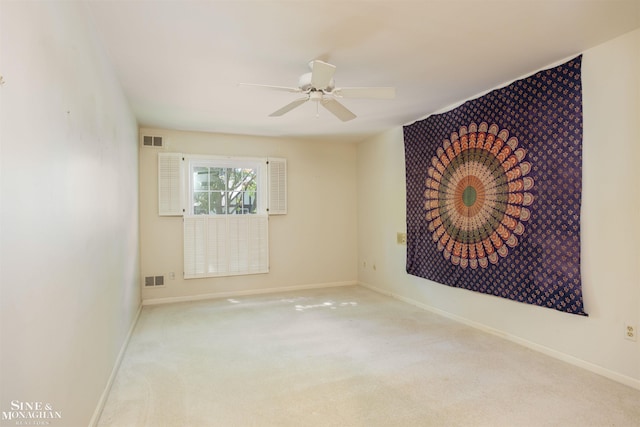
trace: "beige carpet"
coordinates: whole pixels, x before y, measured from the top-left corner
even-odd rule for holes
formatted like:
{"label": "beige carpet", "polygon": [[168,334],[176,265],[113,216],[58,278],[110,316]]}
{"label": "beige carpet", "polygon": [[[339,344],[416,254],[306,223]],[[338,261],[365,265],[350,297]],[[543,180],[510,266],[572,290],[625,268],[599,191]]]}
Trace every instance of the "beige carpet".
{"label": "beige carpet", "polygon": [[640,391],[631,388],[499,338],[360,287],[355,286],[144,307],[98,425],[107,426],[545,426],[640,426]]}

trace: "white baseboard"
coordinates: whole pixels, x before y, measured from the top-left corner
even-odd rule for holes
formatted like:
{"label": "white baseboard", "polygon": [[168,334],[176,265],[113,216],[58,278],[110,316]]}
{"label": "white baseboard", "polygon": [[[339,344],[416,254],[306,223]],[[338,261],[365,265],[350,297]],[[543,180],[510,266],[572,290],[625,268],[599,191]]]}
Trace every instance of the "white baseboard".
{"label": "white baseboard", "polygon": [[111,373],[91,419],[88,427],[95,427],[99,420],[110,391],[120,366],[131,337],[140,316],[142,308],[142,304],[140,304],[124,341],[117,357]]}
{"label": "white baseboard", "polygon": [[480,330],[505,339],[546,355],[573,365],[636,389],[640,390],[640,380],[627,376],[592,363],[524,339],[487,326],[482,324],[428,305],[423,303],[383,289],[381,289],[367,283],[359,282],[360,285],[378,293],[383,294],[428,311],[459,322]]}
{"label": "white baseboard", "polygon": [[142,303],[143,306],[160,304],[194,301],[221,298],[226,298],[283,292],[301,290],[335,287],[344,286],[353,286],[358,285],[358,281],[346,281],[342,282],[335,282],[316,284],[300,285],[285,287],[258,289],[239,291],[230,291],[195,295],[172,297],[145,299]]}

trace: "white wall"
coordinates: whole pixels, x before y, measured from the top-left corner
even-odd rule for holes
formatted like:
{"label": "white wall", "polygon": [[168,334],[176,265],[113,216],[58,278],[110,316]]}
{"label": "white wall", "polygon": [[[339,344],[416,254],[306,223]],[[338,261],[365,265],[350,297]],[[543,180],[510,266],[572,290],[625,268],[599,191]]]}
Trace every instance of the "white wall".
{"label": "white wall", "polygon": [[438,284],[405,274],[405,246],[396,245],[396,232],[406,230],[404,157],[402,128],[395,129],[358,145],[358,230],[359,282],[490,331],[636,387],[640,389],[640,343],[623,339],[625,321],[640,326],[640,171],[636,164],[640,159],[640,29],[584,52],[583,60],[583,101],[584,123],[583,156],[582,265],[585,306],[590,317],[582,317]]}
{"label": "white wall", "polygon": [[[60,420],[43,420],[59,426],[86,426],[90,423],[140,305],[138,227],[137,125],[102,48],[95,38],[83,4],[76,2],[6,2],[1,2],[0,72],[6,82],[0,87],[1,117],[1,247],[0,411],[11,411],[10,401],[49,403],[54,410],[63,412]],[[17,425],[14,421],[0,421],[1,425]]]}
{"label": "white wall", "polygon": [[[140,202],[141,276],[165,275],[165,287],[142,289],[144,302],[158,302],[209,296],[219,296],[309,286],[353,284],[357,283],[356,194],[356,146],[352,144],[233,135],[148,129],[141,129],[142,134],[163,135],[166,143],[163,151],[186,153],[257,157],[281,157],[287,159],[288,177],[288,214],[269,216],[270,273],[266,274],[183,280],[182,217],[158,217],[157,148],[140,148]],[[175,280],[169,279],[171,271],[175,273]]]}

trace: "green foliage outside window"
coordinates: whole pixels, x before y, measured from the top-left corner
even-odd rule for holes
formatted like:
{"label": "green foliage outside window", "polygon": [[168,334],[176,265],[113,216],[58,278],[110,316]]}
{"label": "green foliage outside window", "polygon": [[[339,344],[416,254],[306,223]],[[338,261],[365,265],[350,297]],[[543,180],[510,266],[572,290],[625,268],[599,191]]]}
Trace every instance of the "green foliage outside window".
{"label": "green foliage outside window", "polygon": [[248,168],[226,168],[202,166],[196,166],[192,168],[193,180],[193,214],[215,215],[220,214],[257,214],[257,170]]}

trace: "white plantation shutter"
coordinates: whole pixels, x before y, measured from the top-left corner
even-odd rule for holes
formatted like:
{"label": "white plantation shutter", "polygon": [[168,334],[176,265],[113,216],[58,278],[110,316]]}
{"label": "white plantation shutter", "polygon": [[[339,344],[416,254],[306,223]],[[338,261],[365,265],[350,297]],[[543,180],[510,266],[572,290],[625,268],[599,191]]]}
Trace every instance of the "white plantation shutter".
{"label": "white plantation shutter", "polygon": [[268,217],[264,215],[221,215],[215,216],[198,215],[184,217],[184,278],[208,277],[265,273],[269,272],[268,247]]}
{"label": "white plantation shutter", "polygon": [[248,251],[248,245],[250,241],[248,227],[249,223],[249,219],[244,216],[228,216],[228,228],[229,268],[229,274],[237,274],[248,270],[248,264],[249,260]]}
{"label": "white plantation shutter", "polygon": [[[286,159],[276,158],[263,159],[253,158],[184,155],[180,153],[158,153],[159,215],[183,216],[184,228],[183,242],[184,274],[185,279],[196,278],[265,273],[269,271],[268,214],[287,214],[287,168]],[[193,215],[194,193],[195,195],[193,167],[237,167],[244,168],[248,164],[258,172],[258,186],[256,196],[259,203],[256,214],[237,214]],[[205,181],[197,181],[200,185]]]}
{"label": "white plantation shutter", "polygon": [[184,262],[185,276],[196,277],[205,273],[207,269],[205,261],[208,243],[206,230],[208,229],[207,218],[209,217],[201,216],[184,217]]}
{"label": "white plantation shutter", "polygon": [[249,253],[248,262],[248,266],[249,272],[253,273],[268,272],[269,268],[269,251],[268,228],[268,216],[264,215],[256,217],[252,216],[249,225],[249,235],[252,236],[248,246]]}
{"label": "white plantation shutter", "polygon": [[269,158],[268,161],[268,213],[271,215],[287,213],[287,166],[286,159],[278,158]]}
{"label": "white plantation shutter", "polygon": [[208,243],[206,250],[207,269],[205,273],[208,275],[225,275],[228,271],[228,251],[226,242],[227,230],[226,217],[217,217],[207,216],[207,239]]}
{"label": "white plantation shutter", "polygon": [[178,153],[158,153],[158,212],[160,216],[170,216],[183,215],[182,201],[183,187],[183,167],[182,154]]}

